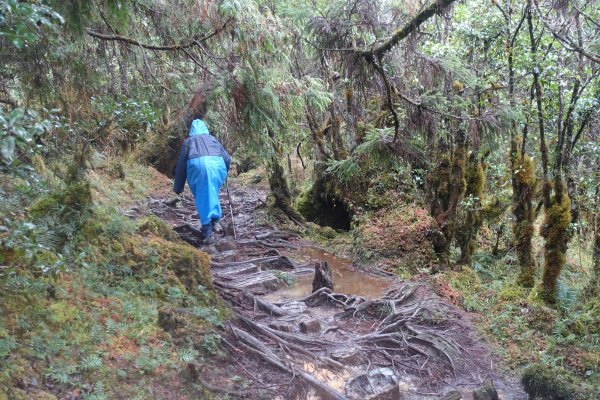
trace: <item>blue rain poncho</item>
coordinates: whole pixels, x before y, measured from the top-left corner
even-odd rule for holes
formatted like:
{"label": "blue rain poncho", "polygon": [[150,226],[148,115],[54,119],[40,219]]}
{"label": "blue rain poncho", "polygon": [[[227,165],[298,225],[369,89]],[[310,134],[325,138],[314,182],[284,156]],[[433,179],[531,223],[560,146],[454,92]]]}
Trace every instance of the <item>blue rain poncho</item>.
{"label": "blue rain poncho", "polygon": [[230,165],[230,157],[219,141],[209,133],[208,128],[202,120],[196,119],[192,123],[189,136],[183,144],[175,172],[174,191],[179,194],[183,191],[186,180],[194,196],[198,214],[202,225],[207,226],[212,222],[219,220],[223,216],[219,200],[219,191],[225,181]]}

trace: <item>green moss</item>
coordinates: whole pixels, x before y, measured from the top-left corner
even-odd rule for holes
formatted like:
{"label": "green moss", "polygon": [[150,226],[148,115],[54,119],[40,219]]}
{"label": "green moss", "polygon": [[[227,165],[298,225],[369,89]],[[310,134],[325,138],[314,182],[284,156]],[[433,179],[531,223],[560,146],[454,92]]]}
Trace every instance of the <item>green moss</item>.
{"label": "green moss", "polygon": [[170,241],[177,242],[180,240],[179,237],[172,227],[167,224],[154,215],[150,215],[141,219],[139,225],[138,232],[143,233],[150,232],[159,237]]}
{"label": "green moss", "polygon": [[456,235],[457,241],[461,250],[461,257],[458,264],[471,265],[472,255],[476,247],[475,239],[483,221],[481,213],[481,204],[486,181],[485,171],[481,162],[475,153],[471,153],[465,172],[465,181],[466,185],[465,192],[466,204],[461,208]]}
{"label": "green moss", "polygon": [[533,287],[535,280],[536,264],[533,256],[532,241],[534,233],[534,212],[532,203],[536,185],[535,168],[533,161],[527,153],[521,158],[520,153],[513,161],[513,197],[514,201],[513,208],[513,213],[515,217],[515,221],[513,224],[513,233],[515,237],[516,251],[520,267],[519,283],[525,287]]}
{"label": "green moss", "polygon": [[39,218],[62,210],[83,211],[90,207],[92,203],[92,197],[89,184],[86,182],[76,182],[69,185],[63,190],[53,192],[37,200],[28,210],[30,217],[35,218]]}
{"label": "green moss", "polygon": [[556,292],[558,283],[558,279],[565,262],[568,239],[568,229],[571,222],[571,202],[567,193],[563,191],[559,196],[554,196],[550,207],[545,210],[545,218],[542,230],[542,235],[546,241],[544,249],[545,262],[542,277],[542,289],[541,296],[547,303],[552,304],[556,303]]}
{"label": "green moss", "polygon": [[74,306],[65,301],[60,301],[52,304],[48,307],[49,315],[49,320],[56,324],[60,326],[61,325],[67,323],[76,319],[78,315],[78,309]]}
{"label": "green moss", "polygon": [[521,299],[525,297],[525,292],[521,286],[516,285],[512,284],[508,284],[503,287],[499,295],[500,299],[504,301],[513,301]]}
{"label": "green moss", "polygon": [[577,384],[575,380],[563,370],[559,373],[549,366],[536,365],[527,368],[522,377],[522,382],[525,390],[528,394],[530,399],[551,400],[591,400],[595,397],[592,393],[587,391]]}

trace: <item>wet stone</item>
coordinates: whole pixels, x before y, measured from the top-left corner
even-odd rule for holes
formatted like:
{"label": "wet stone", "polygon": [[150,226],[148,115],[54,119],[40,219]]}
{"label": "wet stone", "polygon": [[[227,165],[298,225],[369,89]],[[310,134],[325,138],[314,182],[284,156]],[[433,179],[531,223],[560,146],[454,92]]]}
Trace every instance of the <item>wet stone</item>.
{"label": "wet stone", "polygon": [[295,315],[304,313],[307,309],[307,305],[303,302],[295,301],[286,301],[286,302],[280,305],[280,308],[291,314],[295,314]]}
{"label": "wet stone", "polygon": [[357,365],[360,361],[360,353],[355,350],[352,349],[348,350],[343,350],[337,351],[331,354],[331,358],[345,365]]}
{"label": "wet stone", "polygon": [[216,244],[217,249],[221,252],[229,251],[231,250],[235,250],[239,249],[237,244],[233,238],[227,238],[220,241],[220,242]]}
{"label": "wet stone", "polygon": [[294,329],[293,325],[287,322],[279,321],[274,321],[269,324],[270,329],[271,328],[280,331],[291,333]]}
{"label": "wet stone", "polygon": [[301,321],[300,320],[299,327],[300,331],[305,334],[314,333],[319,333],[321,330],[321,324],[318,320],[314,319],[305,319]]}
{"label": "wet stone", "polygon": [[226,251],[212,254],[211,259],[211,261],[222,263],[232,262],[236,261],[237,255],[236,251],[234,250],[228,250],[230,251]]}
{"label": "wet stone", "polygon": [[401,395],[398,383],[398,379],[394,372],[388,368],[379,368],[371,371],[367,374],[359,375],[348,382],[346,386],[346,394],[350,399],[373,400],[403,400],[404,397]]}

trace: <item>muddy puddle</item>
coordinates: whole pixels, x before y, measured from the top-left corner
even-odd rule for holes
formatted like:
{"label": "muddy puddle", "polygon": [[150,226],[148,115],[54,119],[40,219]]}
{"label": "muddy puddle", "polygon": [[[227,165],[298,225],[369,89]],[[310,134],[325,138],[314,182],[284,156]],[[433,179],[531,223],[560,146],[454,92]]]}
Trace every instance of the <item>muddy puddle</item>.
{"label": "muddy puddle", "polygon": [[[312,266],[316,261],[326,261],[332,272],[335,292],[356,295],[371,299],[379,298],[391,284],[391,280],[381,277],[370,275],[364,272],[352,269],[352,260],[338,257],[319,248],[310,246],[306,246],[286,255],[303,264],[308,264]],[[287,299],[300,299],[312,293],[312,288],[313,274],[305,274],[294,279],[294,283],[287,287],[271,293],[263,298],[271,302],[276,302]]]}

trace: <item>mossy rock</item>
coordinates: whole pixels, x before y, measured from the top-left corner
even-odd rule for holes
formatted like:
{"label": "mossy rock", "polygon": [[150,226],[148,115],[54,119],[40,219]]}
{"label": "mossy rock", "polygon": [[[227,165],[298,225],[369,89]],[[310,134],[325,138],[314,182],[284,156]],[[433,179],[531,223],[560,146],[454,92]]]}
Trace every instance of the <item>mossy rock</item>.
{"label": "mossy rock", "polygon": [[175,231],[167,224],[154,215],[150,215],[141,219],[138,231],[140,233],[150,232],[159,237],[169,241],[178,242],[180,241],[179,237]]}
{"label": "mossy rock", "polygon": [[161,261],[168,269],[173,271],[189,292],[193,294],[198,294],[200,285],[204,288],[209,290],[213,289],[212,281],[210,271],[210,256],[185,243],[174,243],[165,241],[157,247],[158,243],[153,244],[159,252]]}
{"label": "mossy rock", "polygon": [[522,377],[522,382],[525,390],[528,394],[530,399],[537,400],[592,400],[595,398],[593,394],[582,387],[575,380],[564,371],[560,373],[548,366],[535,365],[526,369]]}
{"label": "mossy rock", "polygon": [[532,328],[544,333],[548,334],[552,334],[553,328],[555,322],[559,316],[559,314],[556,310],[546,306],[547,305],[537,302],[539,303],[530,303],[529,310],[530,311],[527,318],[528,325]]}

